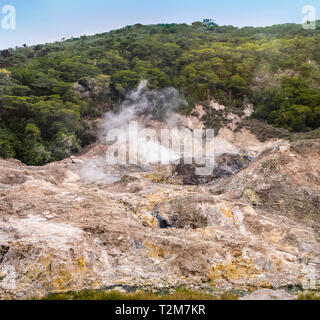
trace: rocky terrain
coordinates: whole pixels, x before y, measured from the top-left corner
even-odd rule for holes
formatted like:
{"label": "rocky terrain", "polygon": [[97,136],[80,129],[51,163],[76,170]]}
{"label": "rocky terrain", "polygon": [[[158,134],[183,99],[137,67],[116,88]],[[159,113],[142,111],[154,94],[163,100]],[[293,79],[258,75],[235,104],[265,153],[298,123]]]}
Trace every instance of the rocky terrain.
{"label": "rocky terrain", "polygon": [[[232,127],[223,127],[215,139],[222,142],[226,150],[218,159],[218,165],[213,175],[204,181],[195,179],[192,165],[153,166],[147,170],[138,166],[104,166],[98,162],[104,157],[108,145],[98,142],[80,154],[59,162],[40,167],[29,167],[15,160],[0,159],[0,299],[18,299],[43,296],[49,293],[119,287],[163,289],[183,286],[220,292],[232,291],[248,293],[265,288],[283,290],[302,287],[311,279],[315,279],[319,285],[320,265],[320,140],[290,142],[283,140],[270,140],[263,143],[258,141],[254,135],[245,129],[235,132]],[[99,166],[105,175],[98,177],[87,173]],[[197,118],[187,119],[190,126],[198,125]],[[283,298],[288,300],[288,292],[284,291]],[[237,148],[238,153],[230,152],[230,148]]]}

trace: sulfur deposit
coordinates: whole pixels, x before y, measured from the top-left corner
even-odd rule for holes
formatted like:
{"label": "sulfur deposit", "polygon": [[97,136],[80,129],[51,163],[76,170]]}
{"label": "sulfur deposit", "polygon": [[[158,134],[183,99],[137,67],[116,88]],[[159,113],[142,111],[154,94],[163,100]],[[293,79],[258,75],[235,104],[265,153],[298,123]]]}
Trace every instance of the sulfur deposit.
{"label": "sulfur deposit", "polygon": [[234,163],[242,163],[229,175],[217,175],[204,183],[190,183],[190,169],[172,166],[155,166],[147,169],[134,165],[105,167],[102,160],[108,145],[98,142],[83,153],[60,162],[50,164],[43,167],[27,167],[18,161],[0,159],[0,299],[10,299],[40,297],[49,293],[126,286],[137,288],[152,288],[158,290],[180,286],[213,290],[250,292],[262,289],[281,289],[304,286],[310,277],[319,285],[320,267],[320,142],[316,140],[302,141],[291,143],[279,140],[261,143],[248,131],[235,132],[225,127],[218,136],[239,150],[238,155],[222,154],[221,167]]}

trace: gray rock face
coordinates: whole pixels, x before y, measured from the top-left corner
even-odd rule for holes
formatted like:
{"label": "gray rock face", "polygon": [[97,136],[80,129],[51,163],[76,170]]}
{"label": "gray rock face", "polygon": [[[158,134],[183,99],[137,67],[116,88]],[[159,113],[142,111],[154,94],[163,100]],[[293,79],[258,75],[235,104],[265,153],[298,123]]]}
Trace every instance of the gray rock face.
{"label": "gray rock face", "polygon": [[253,159],[250,156],[240,155],[224,154],[216,158],[216,166],[213,171],[211,175],[206,176],[196,175],[196,167],[201,167],[194,164],[183,164],[183,158],[180,164],[175,165],[173,171],[173,175],[179,179],[180,177],[183,185],[197,185],[210,183],[218,179],[223,178],[227,178],[231,176],[235,173],[248,166]]}
{"label": "gray rock face", "polygon": [[[152,175],[157,169],[147,174],[140,171],[121,172],[122,179],[111,184],[84,181],[77,175],[83,163],[94,156],[94,149],[79,157],[41,167],[27,167],[16,161],[0,160],[0,299],[11,299],[45,295],[50,292],[63,292],[72,290],[104,288],[110,286],[120,286],[168,288],[180,285],[207,287],[223,291],[234,290],[254,290],[303,285],[310,277],[319,285],[320,249],[320,215],[318,202],[320,191],[320,163],[319,140],[300,146],[284,144],[263,154],[247,167],[226,179],[219,179],[210,185],[188,186],[167,183],[165,179],[155,182]],[[283,291],[262,290],[246,298],[270,299],[291,297]],[[109,167],[109,171],[119,175],[118,169]],[[161,228],[161,222],[166,221],[167,228]],[[97,146],[99,150],[103,152],[103,147]]]}
{"label": "gray rock face", "polygon": [[240,298],[240,300],[296,300],[296,296],[292,295],[288,293],[284,290],[276,290],[264,289],[260,289],[246,296],[247,297]]}

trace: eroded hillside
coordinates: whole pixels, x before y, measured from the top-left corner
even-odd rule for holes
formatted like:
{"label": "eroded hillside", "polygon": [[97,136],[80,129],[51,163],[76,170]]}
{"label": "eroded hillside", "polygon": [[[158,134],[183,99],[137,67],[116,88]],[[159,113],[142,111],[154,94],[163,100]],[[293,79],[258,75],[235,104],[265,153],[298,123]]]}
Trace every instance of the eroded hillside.
{"label": "eroded hillside", "polygon": [[[192,168],[174,165],[145,167],[132,165],[120,166],[105,166],[102,160],[109,146],[101,140],[77,156],[41,167],[28,167],[16,160],[0,160],[0,298],[5,299],[42,296],[48,293],[121,286],[158,289],[184,286],[209,290],[250,292],[263,288],[278,288],[301,287],[312,276],[319,281],[320,263],[320,140],[290,142],[283,140],[269,140],[261,143],[248,129],[236,130],[234,126],[245,118],[230,115],[231,123],[220,130],[216,138],[217,148],[223,146],[217,171],[210,181],[192,181]],[[201,127],[205,112],[199,105],[193,117],[181,117],[179,123],[186,127]],[[152,126],[156,128],[162,123],[152,121]]]}

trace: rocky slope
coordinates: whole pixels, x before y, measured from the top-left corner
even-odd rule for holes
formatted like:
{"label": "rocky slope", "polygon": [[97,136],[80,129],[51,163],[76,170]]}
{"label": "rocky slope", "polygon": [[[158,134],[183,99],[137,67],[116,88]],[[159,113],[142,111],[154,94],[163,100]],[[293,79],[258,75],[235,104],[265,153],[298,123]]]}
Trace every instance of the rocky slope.
{"label": "rocky slope", "polygon": [[[263,144],[256,140],[253,134],[245,130],[236,133],[224,127],[217,138],[236,147],[251,160],[238,167],[231,176],[218,175],[205,184],[185,185],[190,177],[190,168],[184,170],[173,165],[154,167],[146,172],[137,166],[118,166],[103,168],[104,176],[100,179],[88,179],[85,173],[103,157],[108,146],[100,143],[93,146],[78,156],[42,167],[28,167],[15,160],[0,160],[0,299],[9,299],[42,296],[50,292],[60,292],[90,288],[109,288],[115,286],[150,287],[154,289],[169,288],[182,285],[210,290],[226,291],[233,290],[252,291],[264,288],[285,288],[303,285],[310,276],[319,281],[320,259],[320,141],[313,140],[290,143],[286,141],[269,141]],[[224,154],[222,165],[238,160]]]}

